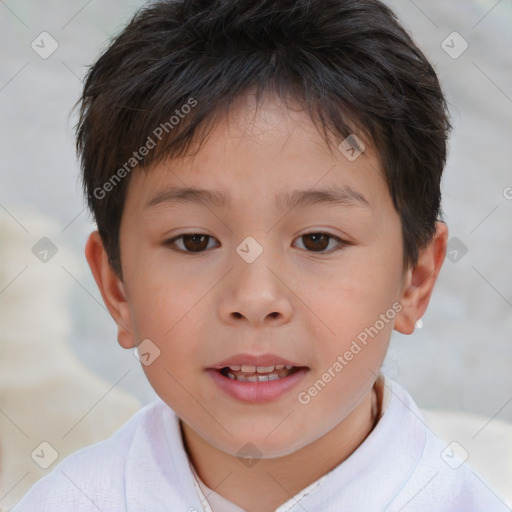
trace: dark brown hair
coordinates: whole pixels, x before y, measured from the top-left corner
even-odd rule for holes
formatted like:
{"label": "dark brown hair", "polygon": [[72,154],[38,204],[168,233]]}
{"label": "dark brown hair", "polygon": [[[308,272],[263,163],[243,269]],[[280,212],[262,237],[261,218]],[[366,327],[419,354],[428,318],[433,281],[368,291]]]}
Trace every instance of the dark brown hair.
{"label": "dark brown hair", "polygon": [[415,265],[419,249],[431,241],[440,213],[440,181],[446,159],[447,139],[450,128],[446,103],[435,71],[401,26],[390,9],[378,0],[167,0],[154,2],[140,9],[87,73],[83,94],[78,103],[77,150],[81,159],[83,187],[112,267],[122,280],[119,241],[119,230],[125,197],[132,170],[147,169],[167,157],[181,156],[204,141],[220,114],[227,112],[233,100],[255,90],[259,98],[270,91],[286,101],[291,99],[303,106],[330,144],[329,134],[339,137],[339,143],[352,133],[376,148],[395,207],[401,218],[404,243],[404,265]]}

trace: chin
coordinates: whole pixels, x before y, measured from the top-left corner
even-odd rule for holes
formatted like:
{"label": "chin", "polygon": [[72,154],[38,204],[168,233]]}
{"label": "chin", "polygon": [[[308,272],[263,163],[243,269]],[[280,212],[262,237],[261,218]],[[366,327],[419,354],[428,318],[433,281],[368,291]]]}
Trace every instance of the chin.
{"label": "chin", "polygon": [[[222,443],[213,443],[216,447],[232,456],[244,459],[275,459],[287,456],[298,451],[311,443],[303,438],[303,436],[299,439],[284,438],[286,434],[283,434],[280,439],[270,440],[267,432],[260,435],[246,436],[248,435],[237,436],[235,439],[230,437],[226,444]],[[297,435],[297,429],[295,429],[289,436]]]}

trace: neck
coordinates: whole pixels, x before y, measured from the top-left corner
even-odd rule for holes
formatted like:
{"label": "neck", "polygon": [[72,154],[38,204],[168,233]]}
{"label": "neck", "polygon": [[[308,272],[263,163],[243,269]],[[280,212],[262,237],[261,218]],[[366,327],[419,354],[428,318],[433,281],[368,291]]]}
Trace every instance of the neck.
{"label": "neck", "polygon": [[262,458],[254,466],[246,467],[237,457],[215,448],[184,423],[180,421],[185,446],[190,460],[202,481],[211,489],[249,512],[266,512],[273,511],[293,496],[347,459],[366,438],[373,429],[380,415],[379,411],[381,402],[374,387],[354,410],[339,424],[314,442],[291,454],[276,458]]}

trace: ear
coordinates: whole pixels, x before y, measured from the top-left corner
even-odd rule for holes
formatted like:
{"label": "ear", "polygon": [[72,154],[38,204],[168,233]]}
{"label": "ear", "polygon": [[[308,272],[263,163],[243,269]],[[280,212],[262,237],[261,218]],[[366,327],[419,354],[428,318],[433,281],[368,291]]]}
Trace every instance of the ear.
{"label": "ear", "polygon": [[85,255],[104,302],[110,314],[116,323],[118,328],[118,342],[124,348],[133,348],[135,345],[133,338],[131,323],[130,311],[125,292],[124,285],[112,268],[110,264],[100,236],[98,231],[95,231],[90,234],[85,247]]}
{"label": "ear", "polygon": [[417,263],[414,267],[408,269],[406,274],[401,292],[400,302],[402,309],[397,316],[394,327],[399,332],[405,334],[410,334],[414,332],[416,321],[422,317],[426,310],[437,278],[445,258],[448,234],[448,228],[444,222],[437,222],[435,235],[430,243],[425,248],[420,251]]}

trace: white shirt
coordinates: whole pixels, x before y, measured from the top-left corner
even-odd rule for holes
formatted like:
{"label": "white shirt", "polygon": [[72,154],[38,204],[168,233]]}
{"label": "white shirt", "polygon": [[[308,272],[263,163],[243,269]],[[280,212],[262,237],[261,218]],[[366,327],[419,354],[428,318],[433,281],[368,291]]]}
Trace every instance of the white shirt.
{"label": "white shirt", "polygon": [[[446,450],[446,444],[434,435],[426,425],[416,404],[401,386],[385,377],[383,384],[387,391],[382,415],[372,432],[350,457],[278,508],[274,512],[341,512],[511,512],[499,496],[466,464],[459,465],[451,452]],[[111,438],[80,450],[66,458],[48,475],[34,485],[12,512],[87,512],[91,511],[114,512],[124,511],[131,512],[242,512],[241,508],[215,493],[196,477],[185,452],[178,416],[160,399],[142,409]]]}

